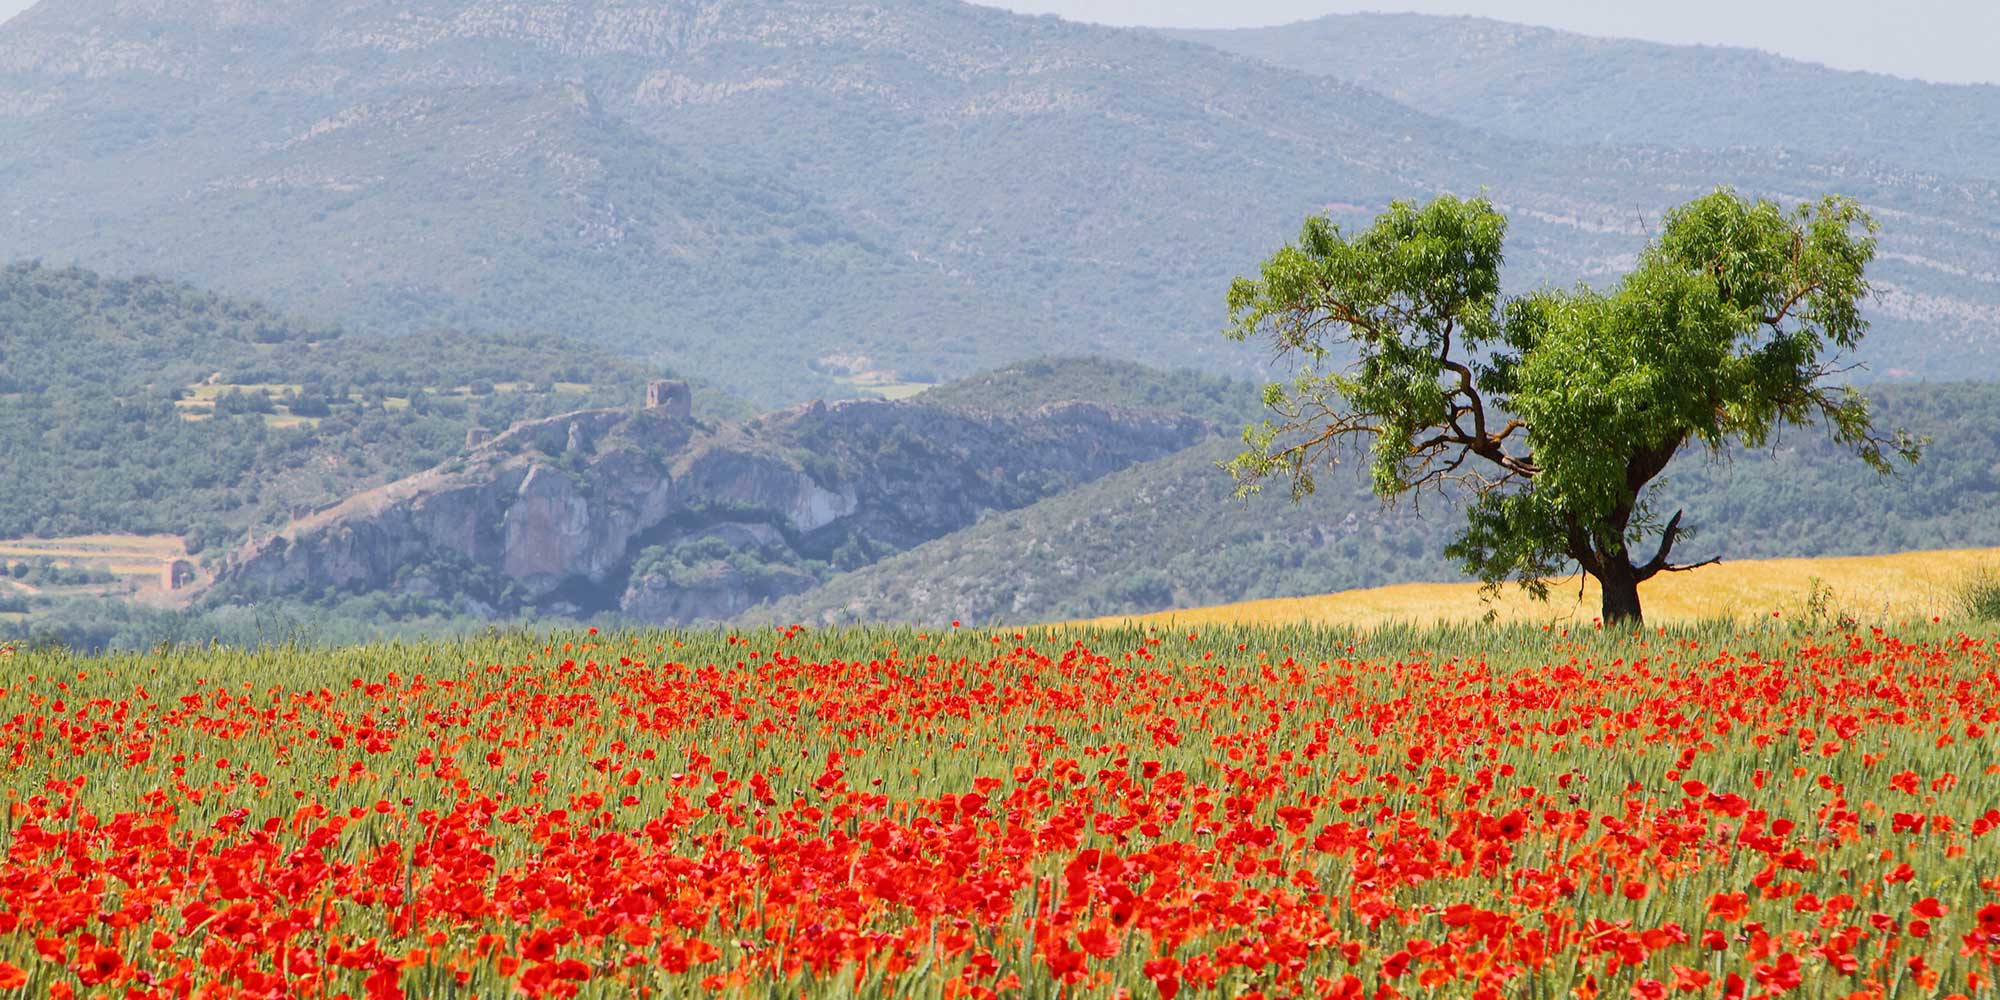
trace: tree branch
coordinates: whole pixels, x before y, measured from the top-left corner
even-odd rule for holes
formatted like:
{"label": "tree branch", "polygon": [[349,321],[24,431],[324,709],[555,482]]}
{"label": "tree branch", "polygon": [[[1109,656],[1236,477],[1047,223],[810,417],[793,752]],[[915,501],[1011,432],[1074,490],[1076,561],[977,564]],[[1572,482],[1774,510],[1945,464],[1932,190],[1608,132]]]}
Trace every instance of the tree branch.
{"label": "tree branch", "polygon": [[1715,565],[1721,562],[1720,557],[1712,557],[1693,564],[1669,564],[1662,567],[1661,572],[1682,572],[1696,569],[1711,565]]}
{"label": "tree branch", "polygon": [[1810,282],[1796,289],[1779,307],[1775,313],[1762,316],[1760,320],[1763,324],[1774,329],[1789,317],[1791,310],[1806,296],[1819,290],[1820,286],[1818,282]]}
{"label": "tree branch", "polygon": [[1677,540],[1684,511],[1677,510],[1664,529],[1659,547],[1654,557],[1645,564],[1634,569],[1638,582],[1643,582],[1662,572],[1681,572],[1719,563],[1719,557],[1692,564],[1675,564],[1668,561],[1673,544]]}
{"label": "tree branch", "polygon": [[1567,550],[1566,554],[1577,563],[1590,576],[1601,578],[1604,569],[1604,565],[1591,543],[1588,534],[1578,520],[1572,516],[1565,518],[1564,528]]}

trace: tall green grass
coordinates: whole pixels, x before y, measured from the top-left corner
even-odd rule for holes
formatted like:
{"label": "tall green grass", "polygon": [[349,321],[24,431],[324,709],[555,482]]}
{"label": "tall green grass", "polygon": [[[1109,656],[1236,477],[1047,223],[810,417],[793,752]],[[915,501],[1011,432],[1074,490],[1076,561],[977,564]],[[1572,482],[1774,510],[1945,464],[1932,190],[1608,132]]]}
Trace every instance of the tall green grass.
{"label": "tall green grass", "polygon": [[1959,584],[1956,595],[1957,618],[1969,623],[1991,623],[2000,622],[2000,571],[1988,567],[1973,574]]}
{"label": "tall green grass", "polygon": [[[1840,622],[1807,618],[1748,625],[1726,619],[1675,623],[1624,630],[1469,621],[1429,624],[1402,622],[1367,628],[1305,624],[1172,627],[1142,625],[942,629],[892,625],[808,631],[785,644],[792,653],[811,658],[870,658],[896,650],[979,659],[1030,641],[1046,649],[1052,638],[1101,650],[1134,648],[1152,638],[1197,636],[1203,649],[1240,645],[1263,652],[1285,651],[1298,660],[1382,657],[1420,651],[1442,656],[1487,658],[1498,668],[1546,662],[1555,647],[1567,655],[1612,654],[1662,643],[1696,643],[1699,647],[1776,652],[1820,636],[1841,634]],[[775,629],[670,629],[594,633],[574,628],[543,631],[522,629],[336,646],[298,637],[254,646],[215,644],[164,645],[148,652],[78,653],[59,646],[21,647],[3,662],[5,675],[81,671],[88,676],[71,684],[80,694],[126,694],[134,679],[159,688],[179,688],[192,683],[246,681],[288,687],[395,673],[456,673],[468,664],[510,664],[589,649],[594,658],[617,657],[623,651],[652,662],[734,663],[747,648],[770,649]],[[1988,578],[1976,594],[1968,584],[1962,621],[1897,623],[1895,634],[1913,641],[1953,634],[1959,627],[2000,620],[2000,576]]]}
{"label": "tall green grass", "polygon": [[[1728,652],[1806,664],[1817,651],[1845,648],[1850,633],[1833,622],[1789,619],[1748,626],[1724,620],[1613,631],[1516,624],[1391,625],[1369,630],[1298,625],[1203,628],[974,629],[868,628],[804,633],[785,641],[785,653],[810,662],[970,660],[969,672],[1026,644],[1052,655],[1077,642],[1106,657],[1151,648],[1160,650],[1161,667],[1256,686],[1262,664],[1291,658],[1303,663],[1480,661],[1501,672],[1555,665],[1707,660]],[[126,699],[141,685],[156,699],[232,697],[282,712],[281,692],[341,691],[354,681],[460,678],[467,704],[515,678],[514,665],[633,659],[714,667],[724,676],[744,675],[748,651],[771,652],[774,631],[663,630],[597,634],[566,631],[493,633],[335,648],[294,642],[251,648],[182,646],[144,654],[84,656],[57,649],[20,651],[0,664],[0,718],[41,710],[29,701],[59,682],[71,711],[91,698]],[[965,722],[893,736],[846,764],[849,784],[907,798],[972,787],[976,778],[1002,776],[1015,758],[992,751],[1031,719],[996,710]],[[633,749],[657,747],[665,770],[689,747],[701,748],[734,774],[820,760],[853,744],[839,727],[803,726],[786,741],[750,741],[744,723],[718,717],[671,735],[632,733]],[[159,734],[154,760],[163,766],[183,752],[197,774],[222,755],[269,773],[283,792],[356,754],[277,745],[294,733],[210,732],[184,728]],[[1579,787],[1577,805],[1604,814],[1621,808],[1625,783],[1668,788],[1670,757],[1649,747],[1626,745],[1541,754],[1508,748],[1493,763],[1517,765],[1545,788],[1571,766],[1608,778]],[[411,737],[369,761],[377,776],[314,796],[338,808],[409,798],[414,809],[447,808],[452,799],[415,756],[431,744]],[[944,977],[905,976],[891,983],[871,968],[857,981],[755,983],[733,996],[942,996]],[[1788,769],[1798,752],[1786,744],[1751,743],[1741,729],[1691,774],[1739,789],[1752,771]],[[1048,723],[1073,748],[1137,737],[1133,719],[1116,698],[1086,698]],[[1892,755],[1900,763],[1925,753],[1932,764],[1967,776],[1940,811],[1968,812],[1962,801],[1978,795],[1985,750],[1971,740],[1927,750],[1929,734]],[[284,796],[217,795],[176,803],[187,829],[204,830],[230,810],[245,808],[250,826],[289,815],[296,804]],[[573,745],[558,754],[539,739],[508,750],[550,775],[551,801],[603,780]],[[86,766],[58,742],[38,741],[51,754],[27,756],[5,776],[8,789],[23,797]],[[135,789],[156,778],[96,773],[75,801],[101,817],[129,809]],[[1228,776],[1206,739],[1152,752],[1199,783],[1221,786]],[[461,988],[432,967],[411,972],[411,996],[498,996],[511,989],[502,978],[483,978]],[[1356,703],[1382,705],[1437,691],[1376,668],[1359,675]],[[1675,883],[1629,912],[1680,915],[1690,927],[1701,925],[1701,883]],[[1813,763],[1842,787],[1863,788],[1882,779],[1852,753]],[[1358,716],[1342,721],[1343,736],[1387,742],[1422,734],[1412,719],[1391,719],[1382,733]],[[1023,976],[1023,996],[1050,997],[1065,992],[1028,953],[1004,959]],[[1906,642],[1940,642],[1959,631],[1951,622],[1898,624],[1893,635]],[[1852,843],[1819,860],[1828,867],[1864,868],[1881,845]],[[521,827],[496,828],[492,852],[506,861],[533,850]],[[733,836],[710,819],[677,836],[669,848],[694,856],[704,835]],[[1811,827],[1813,800],[1787,797],[1772,805],[1773,816]],[[1521,996],[1567,996],[1573,983],[1554,974],[1521,984]],[[1912,856],[1928,876],[1957,870],[1939,842]],[[1138,971],[1141,954],[1117,965],[1119,982],[1139,997],[1154,995]],[[635,815],[655,815],[666,809],[671,789],[647,785]],[[0,958],[31,965],[28,940],[0,941]],[[1298,749],[1306,734],[1287,728],[1269,737],[1274,750]],[[372,843],[356,835],[341,844],[344,861],[357,863]],[[1024,926],[1044,900],[1029,893],[1010,927]],[[1331,953],[1314,957],[1313,971],[1335,975],[1345,970]],[[1611,690],[1596,707],[1623,712],[1633,699]],[[1258,986],[1247,974],[1223,984],[1238,993]],[[1754,870],[1730,870],[1728,885],[1747,884]],[[355,828],[366,837],[389,822],[372,820]],[[597,985],[585,997],[620,995]]]}

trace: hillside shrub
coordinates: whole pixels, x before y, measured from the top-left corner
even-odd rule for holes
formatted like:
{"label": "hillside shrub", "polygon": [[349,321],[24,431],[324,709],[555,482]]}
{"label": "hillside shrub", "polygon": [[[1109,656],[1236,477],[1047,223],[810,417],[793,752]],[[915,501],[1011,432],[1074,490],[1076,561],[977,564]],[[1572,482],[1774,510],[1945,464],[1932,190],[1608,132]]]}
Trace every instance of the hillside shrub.
{"label": "hillside shrub", "polygon": [[1983,622],[2000,622],[2000,572],[1988,567],[1973,573],[1960,583],[1957,592],[1957,609],[1962,619]]}

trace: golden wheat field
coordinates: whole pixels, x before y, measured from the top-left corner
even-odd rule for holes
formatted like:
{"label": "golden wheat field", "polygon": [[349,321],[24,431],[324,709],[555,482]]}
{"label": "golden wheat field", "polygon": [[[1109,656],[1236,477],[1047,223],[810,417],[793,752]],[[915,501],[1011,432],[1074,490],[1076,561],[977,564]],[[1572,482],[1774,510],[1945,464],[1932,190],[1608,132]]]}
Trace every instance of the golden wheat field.
{"label": "golden wheat field", "polygon": [[[1640,588],[1647,620],[1658,623],[1788,616],[1854,617],[1884,622],[1928,619],[1951,612],[1956,588],[1974,574],[2000,568],[2000,548],[1915,551],[1885,555],[1728,561],[1686,572],[1661,575]],[[1132,619],[1113,616],[1088,622],[1097,626],[1122,622],[1191,625],[1304,623],[1372,627],[1388,623],[1441,622],[1482,619],[1491,609],[1501,621],[1592,621],[1598,614],[1600,595],[1594,581],[1571,578],[1552,582],[1548,602],[1538,602],[1511,584],[1489,603],[1476,583],[1414,583],[1355,590],[1316,596],[1270,599],[1162,612]]]}
{"label": "golden wheat field", "polygon": [[[0,539],[0,568],[15,562],[43,561],[67,567],[102,570],[119,577],[125,589],[156,590],[160,574],[173,562],[188,558],[185,540],[178,535],[146,535],[123,533],[102,533],[49,538],[22,538]],[[103,588],[84,588],[96,593]],[[15,589],[34,590],[17,585]]]}

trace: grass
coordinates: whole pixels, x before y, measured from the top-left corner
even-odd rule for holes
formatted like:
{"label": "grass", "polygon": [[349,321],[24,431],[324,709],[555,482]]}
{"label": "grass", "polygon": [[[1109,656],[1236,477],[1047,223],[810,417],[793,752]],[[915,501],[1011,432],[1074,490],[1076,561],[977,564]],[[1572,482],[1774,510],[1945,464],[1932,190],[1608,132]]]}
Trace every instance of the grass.
{"label": "grass", "polygon": [[890,400],[902,400],[912,398],[931,388],[933,384],[910,382],[893,382],[880,384],[860,385],[856,387]]}
{"label": "grass", "polygon": [[[181,419],[192,422],[214,417],[219,396],[231,391],[240,391],[246,394],[262,394],[276,401],[288,391],[295,392],[302,390],[302,384],[262,383],[214,383],[204,382],[185,387],[187,395],[174,403]],[[317,418],[296,417],[280,404],[281,412],[264,414],[264,425],[277,429],[300,426],[312,426],[317,424]]]}
{"label": "grass", "polygon": [[1977,622],[2000,622],[2000,573],[1991,566],[1981,566],[1963,579],[1956,591],[1957,601],[1955,611],[1961,619]]}
{"label": "grass", "polygon": [[199,383],[186,387],[189,395],[180,402],[198,401],[213,404],[216,399],[231,391],[240,391],[247,394],[261,393],[275,398],[289,391],[294,392],[302,391],[303,384],[269,383]]}
{"label": "grass", "polygon": [[[535,391],[537,384],[527,381],[492,382],[494,393],[518,393]],[[555,393],[579,394],[588,393],[594,387],[589,383],[557,381],[551,384]],[[471,395],[471,386],[458,386],[449,391],[454,394]]]}
{"label": "grass", "polygon": [[145,556],[164,559],[184,556],[186,552],[184,540],[178,535],[149,535],[107,533],[47,538],[0,539],[0,556],[98,557],[108,555]]}
{"label": "grass", "polygon": [[933,387],[933,383],[897,380],[894,376],[876,372],[865,372],[836,378],[835,382],[868,394],[890,400],[909,399]]}
{"label": "grass", "polygon": [[[279,400],[288,392],[301,392],[303,384],[265,383],[204,383],[186,386],[187,395],[174,403],[181,418],[191,422],[214,417],[217,398],[230,391],[265,395],[275,402],[279,412],[263,415],[266,426],[276,429],[318,425],[320,418],[294,415]],[[592,383],[558,381],[553,384],[553,392],[561,394],[587,394],[594,389]],[[535,384],[527,382],[494,383],[494,393],[518,393],[532,391]],[[382,399],[383,408],[390,411],[409,409],[411,402],[408,397],[388,396]],[[430,390],[438,395],[468,397],[473,395],[469,385]],[[361,393],[349,393],[347,403],[360,403],[364,398]],[[923,385],[904,395],[920,391]]]}
{"label": "grass", "polygon": [[[1868,556],[1729,561],[1684,573],[1665,574],[1641,586],[1641,598],[1649,622],[1687,622],[1843,613],[1871,621],[1907,621],[1959,615],[1963,581],[2000,561],[2000,548],[1921,551]],[[1600,596],[1594,581],[1570,579],[1553,583],[1547,603],[1534,601],[1520,587],[1508,586],[1489,604],[1475,583],[1415,583],[1305,597],[1279,598],[1164,612],[1132,618],[1136,623],[1185,625],[1302,623],[1370,628],[1389,622],[1474,621],[1494,610],[1499,621],[1535,623],[1557,621],[1588,623],[1598,615]],[[1100,625],[1126,620],[1115,615],[1086,623]]]}
{"label": "grass", "polygon": [[[1775,973],[1774,951],[1798,957],[1796,997],[1934,997],[1965,989],[1990,958],[1963,945],[1991,896],[1992,833],[1991,646],[1927,621],[1887,636],[1712,622],[1623,633],[1524,625],[1154,629],[855,630],[820,632],[503,633],[346,649],[182,649],[98,658],[22,649],[6,662],[0,717],[13,720],[0,785],[17,794],[0,869],[0,912],[13,913],[0,952],[36,997],[118,968],[211,981],[240,968],[282,995],[357,995],[378,968],[416,997],[504,997],[566,960],[580,997],[968,997],[967,982],[1017,997],[1181,996],[1338,995],[1343,976],[1425,997],[1472,997],[1483,969],[1506,998],[1667,996],[1677,966],[1720,979]],[[67,967],[38,954],[90,936]]]}

